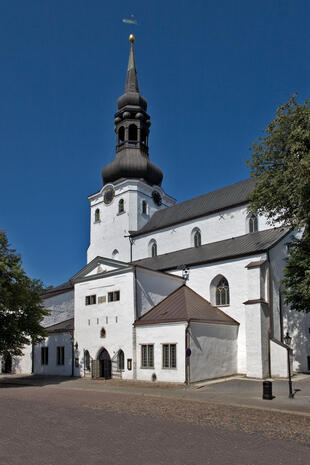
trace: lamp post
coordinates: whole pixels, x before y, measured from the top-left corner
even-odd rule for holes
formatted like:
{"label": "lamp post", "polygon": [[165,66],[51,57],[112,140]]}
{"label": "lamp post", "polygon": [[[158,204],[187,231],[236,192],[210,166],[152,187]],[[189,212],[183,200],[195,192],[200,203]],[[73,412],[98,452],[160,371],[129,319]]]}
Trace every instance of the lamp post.
{"label": "lamp post", "polygon": [[287,353],[288,372],[289,384],[289,398],[293,399],[294,397],[292,386],[291,372],[290,355],[291,348],[290,347],[291,341],[292,339],[287,330],[284,340],[285,344],[288,346]]}

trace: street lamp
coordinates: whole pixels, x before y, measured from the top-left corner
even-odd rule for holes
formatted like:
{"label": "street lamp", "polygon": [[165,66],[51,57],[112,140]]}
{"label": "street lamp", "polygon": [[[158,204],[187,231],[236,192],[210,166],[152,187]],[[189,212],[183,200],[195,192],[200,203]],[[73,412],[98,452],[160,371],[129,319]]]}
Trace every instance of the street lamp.
{"label": "street lamp", "polygon": [[294,397],[292,386],[291,373],[290,354],[291,349],[290,346],[292,338],[287,331],[285,336],[284,339],[285,344],[288,346],[287,351],[287,357],[288,369],[289,387],[289,398],[293,399]]}

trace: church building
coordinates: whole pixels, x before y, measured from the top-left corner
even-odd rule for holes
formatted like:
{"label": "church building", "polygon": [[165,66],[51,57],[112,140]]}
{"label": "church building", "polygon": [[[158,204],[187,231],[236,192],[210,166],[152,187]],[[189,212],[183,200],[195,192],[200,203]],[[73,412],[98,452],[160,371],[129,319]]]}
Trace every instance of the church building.
{"label": "church building", "polygon": [[[283,227],[272,228],[263,216],[253,215],[248,199],[256,180],[248,179],[179,203],[162,188],[163,172],[149,158],[150,116],[147,112],[147,102],[139,92],[134,52],[134,38],[131,34],[128,67],[124,94],[119,97],[115,117],[116,149],[115,158],[102,169],[102,188],[90,197],[90,243],[87,253],[87,264],[65,283],[45,293],[44,302],[50,313],[43,321],[49,335],[44,342],[26,352],[19,364],[19,371],[43,374],[189,383],[238,374],[256,378],[288,376],[287,354],[289,350],[294,371],[310,371],[310,317],[287,307],[281,295],[281,279],[288,251],[287,244],[295,232]],[[287,330],[292,337],[291,351],[283,341]]]}

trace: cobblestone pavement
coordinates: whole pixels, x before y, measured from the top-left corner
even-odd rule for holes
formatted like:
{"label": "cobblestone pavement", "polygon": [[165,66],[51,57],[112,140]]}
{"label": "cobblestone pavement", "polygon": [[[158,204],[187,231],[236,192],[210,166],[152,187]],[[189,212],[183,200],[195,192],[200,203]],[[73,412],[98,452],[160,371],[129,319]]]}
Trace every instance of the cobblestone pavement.
{"label": "cobblestone pavement", "polygon": [[191,399],[172,398],[124,392],[92,391],[85,389],[60,389],[53,386],[22,386],[4,385],[0,391],[0,463],[7,465],[74,465],[81,463],[88,465],[162,465],[195,465],[199,462],[203,464],[222,465],[230,464],[261,465],[272,461],[278,465],[309,464],[310,442],[310,417],[285,413],[215,404]]}

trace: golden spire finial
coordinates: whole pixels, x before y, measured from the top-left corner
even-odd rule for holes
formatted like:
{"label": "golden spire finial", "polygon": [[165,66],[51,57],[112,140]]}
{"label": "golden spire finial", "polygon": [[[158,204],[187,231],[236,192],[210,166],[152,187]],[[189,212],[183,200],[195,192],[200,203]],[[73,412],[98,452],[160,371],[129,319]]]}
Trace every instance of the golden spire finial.
{"label": "golden spire finial", "polygon": [[129,41],[132,45],[135,41],[135,36],[132,34],[130,34],[129,37]]}

